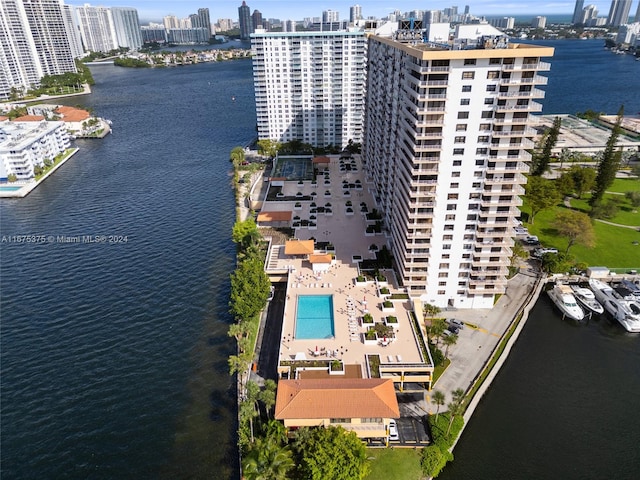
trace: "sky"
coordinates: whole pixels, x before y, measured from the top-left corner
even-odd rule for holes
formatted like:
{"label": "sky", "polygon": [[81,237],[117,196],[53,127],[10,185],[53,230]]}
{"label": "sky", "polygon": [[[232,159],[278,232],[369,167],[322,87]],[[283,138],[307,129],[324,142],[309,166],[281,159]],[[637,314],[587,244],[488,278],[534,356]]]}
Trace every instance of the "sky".
{"label": "sky", "polygon": [[[371,16],[381,18],[396,10],[403,12],[417,9],[426,10],[439,10],[456,5],[462,14],[465,5],[469,5],[471,14],[482,16],[515,16],[550,14],[572,14],[576,0],[563,1],[509,0],[469,0],[465,2],[412,0],[344,0],[340,1],[328,0],[309,1],[305,0],[245,0],[253,13],[257,8],[265,18],[300,20],[306,17],[320,17],[323,10],[337,10],[340,14],[340,19],[349,19],[349,6],[357,4],[361,5],[364,18]],[[78,5],[88,4],[108,7],[123,6],[137,8],[140,20],[143,24],[149,21],[161,21],[165,15],[175,15],[181,18],[197,12],[197,8],[209,8],[211,21],[215,23],[218,18],[230,18],[237,21],[238,15],[238,7],[242,4],[242,0],[105,0],[101,1],[79,0],[65,0],[65,4]],[[599,16],[607,16],[611,0],[585,0],[584,5],[593,4],[597,6]],[[633,0],[631,16],[635,13],[638,0]]]}

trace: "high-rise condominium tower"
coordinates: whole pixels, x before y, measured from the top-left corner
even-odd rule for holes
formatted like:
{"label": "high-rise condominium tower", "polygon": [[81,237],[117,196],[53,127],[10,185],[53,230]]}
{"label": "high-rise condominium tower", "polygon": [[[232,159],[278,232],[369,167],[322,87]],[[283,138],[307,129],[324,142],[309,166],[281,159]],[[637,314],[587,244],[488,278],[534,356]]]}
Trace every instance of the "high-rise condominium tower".
{"label": "high-rise condominium tower", "polygon": [[607,25],[615,27],[628,23],[630,9],[631,9],[632,0],[612,0],[611,6],[607,20]]}
{"label": "high-rise condominium tower", "polygon": [[253,65],[258,133],[259,139],[270,139],[282,142],[297,140],[319,147],[331,145],[345,147],[349,141],[360,142],[362,138],[366,61],[366,39],[363,31],[306,32],[267,33],[259,29],[252,37]]}
{"label": "high-rise condominium tower", "polygon": [[515,221],[519,213],[530,156],[525,150],[533,147],[532,113],[541,111],[541,105],[535,101],[545,95],[537,87],[547,82],[538,72],[550,69],[540,58],[553,56],[553,48],[503,43],[485,45],[480,49],[448,49],[420,43],[401,43],[393,39],[370,36],[368,50],[367,97],[363,161],[388,232],[397,272],[411,295],[438,307],[491,308],[496,294],[504,293],[513,243]]}
{"label": "high-rise condominium tower", "polygon": [[73,52],[70,44],[68,27],[63,11],[62,0],[1,0],[0,5],[0,99],[8,99],[13,91],[18,90],[24,93],[28,89],[39,84],[41,78],[45,75],[53,75],[76,71]]}
{"label": "high-rise condominium tower", "polygon": [[118,48],[118,44],[113,20],[111,12],[109,8],[99,6],[97,7],[86,5],[76,7],[76,11],[82,39],[84,46],[87,51],[102,52],[107,52]]}
{"label": "high-rise condominium tower", "polygon": [[250,34],[254,31],[250,9],[247,5],[245,1],[243,1],[241,6],[238,8],[239,18],[240,33],[241,39],[246,40],[250,38]]}
{"label": "high-rise condominium tower", "polygon": [[583,16],[583,12],[584,0],[576,0],[572,19],[572,24],[577,24],[582,23],[581,21]]}
{"label": "high-rise condominium tower", "polygon": [[357,20],[362,19],[362,7],[359,5],[355,5],[350,7],[350,23],[352,24],[356,22]]}
{"label": "high-rise condominium tower", "polygon": [[137,10],[133,8],[121,7],[112,7],[111,11],[117,43],[119,47],[126,47],[134,50],[139,48],[143,45]]}
{"label": "high-rise condominium tower", "polygon": [[209,39],[212,36],[211,25],[209,10],[208,8],[199,8],[198,11],[198,15],[200,22],[200,26],[204,28],[206,28]]}

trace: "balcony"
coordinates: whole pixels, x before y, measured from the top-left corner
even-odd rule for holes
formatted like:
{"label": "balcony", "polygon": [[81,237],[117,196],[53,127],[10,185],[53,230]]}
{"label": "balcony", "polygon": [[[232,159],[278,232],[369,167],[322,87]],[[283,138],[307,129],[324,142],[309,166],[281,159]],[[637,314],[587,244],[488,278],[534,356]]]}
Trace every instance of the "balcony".
{"label": "balcony", "polygon": [[528,71],[532,70],[541,71],[549,71],[551,66],[549,62],[531,62],[533,63],[511,64],[502,64],[502,71]]}
{"label": "balcony", "polygon": [[532,89],[531,91],[527,91],[519,92],[521,91],[509,92],[498,92],[498,99],[515,98],[544,98],[545,92],[541,90],[537,89]]}
{"label": "balcony", "polygon": [[535,102],[531,102],[527,105],[508,104],[504,105],[496,105],[493,109],[497,112],[525,111],[534,112],[538,112],[542,111],[542,105]]}
{"label": "balcony", "polygon": [[491,175],[487,176],[484,180],[486,185],[507,184],[525,184],[527,180],[525,176],[521,174],[516,174],[506,177],[505,176]]}
{"label": "balcony", "polygon": [[491,143],[491,149],[529,149],[534,148],[535,145],[534,142],[525,138],[521,141],[516,143]]}
{"label": "balcony", "polygon": [[517,79],[508,78],[500,79],[500,85],[514,85],[527,84],[546,85],[548,82],[548,78],[537,75],[531,78],[521,78]]}
{"label": "balcony", "polygon": [[519,136],[517,137],[526,136],[537,136],[537,131],[532,128],[528,127],[522,130],[517,130],[509,129],[511,130],[493,131],[491,132],[492,136],[497,137],[504,137]]}
{"label": "balcony", "polygon": [[489,156],[490,159],[500,161],[514,160],[531,161],[531,154],[525,151],[521,151],[518,155],[500,155],[497,153],[490,153]]}

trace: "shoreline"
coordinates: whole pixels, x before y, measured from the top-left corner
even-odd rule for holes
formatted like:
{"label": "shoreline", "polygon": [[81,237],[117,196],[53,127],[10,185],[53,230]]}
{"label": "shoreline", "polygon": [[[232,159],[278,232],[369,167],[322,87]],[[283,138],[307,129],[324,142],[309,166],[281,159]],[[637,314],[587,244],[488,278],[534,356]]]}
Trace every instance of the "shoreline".
{"label": "shoreline", "polygon": [[23,198],[29,194],[45,180],[79,151],[79,147],[73,147],[70,152],[39,179],[35,181],[23,184],[21,188],[17,190],[7,191],[3,191],[2,188],[7,186],[16,187],[19,185],[12,184],[0,185],[0,198]]}

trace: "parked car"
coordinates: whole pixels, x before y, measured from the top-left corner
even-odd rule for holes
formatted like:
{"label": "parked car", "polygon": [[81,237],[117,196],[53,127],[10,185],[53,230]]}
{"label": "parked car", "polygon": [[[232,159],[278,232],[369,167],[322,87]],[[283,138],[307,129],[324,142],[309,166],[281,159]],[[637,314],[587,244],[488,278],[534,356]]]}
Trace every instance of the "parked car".
{"label": "parked car", "polygon": [[529,233],[527,228],[520,226],[519,227],[515,227],[515,234],[518,235],[528,235],[528,233]]}
{"label": "parked car", "polygon": [[447,329],[447,331],[451,332],[451,333],[456,335],[460,333],[459,332],[460,328],[452,324],[450,324]]}
{"label": "parked car", "polygon": [[531,245],[536,245],[540,243],[538,237],[534,235],[529,235],[531,236],[527,236],[524,240],[524,243]]}
{"label": "parked car", "polygon": [[458,328],[459,329],[463,329],[464,327],[464,322],[458,319],[453,318],[449,320],[449,324],[454,326]]}
{"label": "parked car", "polygon": [[389,440],[392,441],[398,441],[399,439],[399,435],[396,421],[392,418],[389,423]]}
{"label": "parked car", "polygon": [[542,258],[545,254],[549,253],[554,254],[558,254],[558,250],[555,248],[537,248],[533,251],[532,256],[536,258]]}

